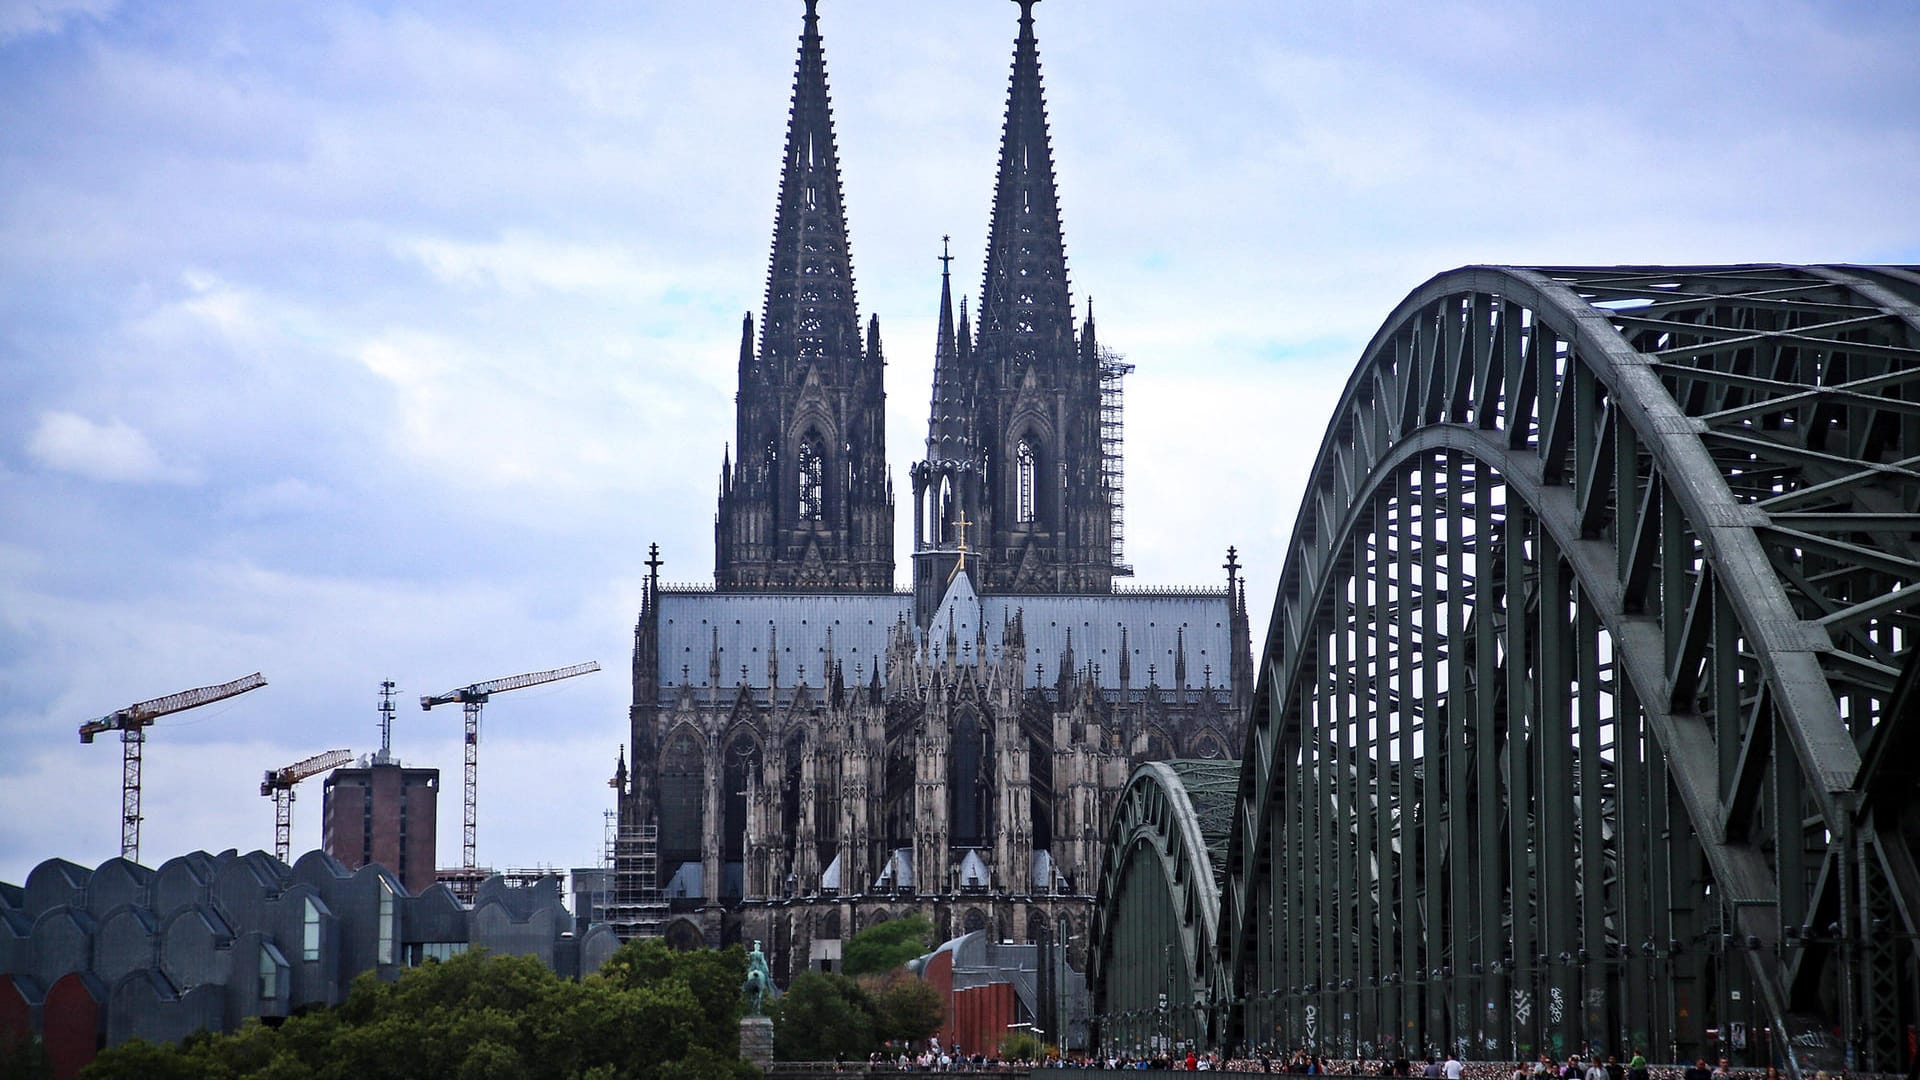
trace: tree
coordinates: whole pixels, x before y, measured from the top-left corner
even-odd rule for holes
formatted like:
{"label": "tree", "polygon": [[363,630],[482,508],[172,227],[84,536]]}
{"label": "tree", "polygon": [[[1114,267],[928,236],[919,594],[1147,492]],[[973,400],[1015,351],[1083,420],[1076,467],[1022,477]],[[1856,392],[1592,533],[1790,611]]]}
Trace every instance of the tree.
{"label": "tree", "polygon": [[870,926],[847,939],[842,952],[842,971],[849,976],[885,973],[899,967],[928,950],[933,936],[933,923],[923,914],[914,914]]}
{"label": "tree", "polygon": [[81,1071],[88,1080],[191,1080],[204,1074],[178,1048],[150,1043],[136,1038],[100,1055]]}
{"label": "tree", "polygon": [[700,950],[680,951],[657,939],[636,939],[625,944],[607,960],[596,977],[618,988],[630,989],[642,986],[675,983],[685,986],[696,1002],[702,1019],[695,1041],[735,1058],[738,1054],[738,1022],[745,1006],[741,990],[747,967],[746,952],[737,945],[722,951]]}
{"label": "tree", "polygon": [[49,1080],[53,1075],[44,1044],[39,1037],[24,1034],[16,1038],[9,1032],[0,1029],[0,1080]]}
{"label": "tree", "polygon": [[867,977],[862,984],[874,1009],[876,1036],[881,1041],[920,1041],[937,1034],[946,1016],[945,1004],[938,990],[911,972],[896,969],[891,974]]}
{"label": "tree", "polygon": [[779,1000],[774,1011],[775,1059],[785,1061],[828,1061],[864,1057],[879,1045],[875,1036],[871,1002],[855,981],[837,974],[810,970],[800,974]]}
{"label": "tree", "polygon": [[1000,1056],[1006,1061],[1040,1061],[1046,1055],[1046,1045],[1029,1030],[1015,1030],[1002,1037],[1000,1048]]}
{"label": "tree", "polygon": [[[291,1017],[275,1028],[252,1021],[232,1035],[198,1034],[178,1046],[160,1047],[134,1041],[101,1053],[86,1075],[97,1077],[199,1077],[256,1080],[378,1080],[385,1077],[591,1076],[599,1080],[748,1080],[756,1071],[737,1057],[738,975],[728,975],[730,961],[724,953],[660,958],[641,949],[611,973],[576,982],[559,978],[533,958],[466,954],[406,972],[389,984],[370,973],[357,978],[342,1006]],[[731,977],[730,996],[718,989]]]}

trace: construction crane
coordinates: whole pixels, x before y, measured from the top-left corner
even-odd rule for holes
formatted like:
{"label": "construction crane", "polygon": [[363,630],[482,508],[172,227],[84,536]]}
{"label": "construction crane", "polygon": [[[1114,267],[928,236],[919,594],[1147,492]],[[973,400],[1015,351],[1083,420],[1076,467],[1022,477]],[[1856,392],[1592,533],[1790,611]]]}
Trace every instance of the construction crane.
{"label": "construction crane", "polygon": [[121,857],[136,863],[139,857],[139,836],[141,820],[142,756],[146,728],[160,717],[216,702],[265,686],[266,682],[259,672],[230,682],[183,691],[131,705],[102,717],[82,723],[79,727],[80,741],[92,744],[95,736],[107,731],[120,730],[123,746],[123,809]]}
{"label": "construction crane", "polygon": [[352,761],[352,753],[346,749],[338,749],[324,752],[278,770],[266,770],[260,789],[261,796],[272,796],[275,801],[276,829],[276,857],[284,863],[289,861],[291,842],[291,809],[295,796],[294,785],[307,778],[337,768]]}
{"label": "construction crane", "polygon": [[595,660],[567,667],[481,682],[440,695],[422,696],[421,701],[422,710],[431,710],[434,706],[458,702],[463,704],[465,721],[465,784],[463,814],[463,869],[477,868],[476,847],[476,822],[477,754],[481,708],[493,694],[520,689],[599,671],[600,667]]}

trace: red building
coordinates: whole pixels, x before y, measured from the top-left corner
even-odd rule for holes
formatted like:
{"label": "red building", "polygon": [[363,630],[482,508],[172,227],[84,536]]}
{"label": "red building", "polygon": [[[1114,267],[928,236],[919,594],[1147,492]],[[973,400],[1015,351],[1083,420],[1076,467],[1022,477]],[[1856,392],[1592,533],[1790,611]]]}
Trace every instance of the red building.
{"label": "red building", "polygon": [[[993,944],[984,932],[976,931],[947,942],[923,960],[919,975],[940,993],[946,1005],[946,1019],[938,1035],[943,1046],[965,1054],[998,1055],[1004,1037],[1017,1030],[1032,1030],[1045,1043],[1058,1046],[1062,1041],[1058,1034],[1040,1029],[1035,1019],[1050,1015],[1046,998],[1054,990],[1039,968],[1042,951],[1037,945]],[[1066,1046],[1070,1053],[1085,1046],[1085,991],[1083,974],[1068,970],[1052,1013],[1068,1017]]]}
{"label": "red building", "polygon": [[436,854],[437,802],[440,774],[438,769],[409,768],[393,763],[335,770],[325,781],[321,848],[352,870],[377,861],[397,874],[410,893],[424,893],[436,881]]}

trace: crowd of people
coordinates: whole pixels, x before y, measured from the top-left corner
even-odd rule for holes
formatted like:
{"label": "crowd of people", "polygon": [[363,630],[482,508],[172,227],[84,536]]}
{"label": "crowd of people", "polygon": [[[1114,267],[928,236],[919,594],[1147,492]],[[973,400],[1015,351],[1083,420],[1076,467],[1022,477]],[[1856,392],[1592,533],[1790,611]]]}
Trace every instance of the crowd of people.
{"label": "crowd of people", "polygon": [[[1045,1060],[1006,1060],[998,1057],[941,1049],[936,1042],[928,1051],[891,1057],[876,1053],[867,1066],[929,1072],[986,1072],[1043,1068],[1115,1070],[1146,1070],[1342,1076],[1416,1077],[1425,1080],[1781,1080],[1774,1068],[1736,1068],[1723,1058],[1714,1066],[1703,1058],[1688,1066],[1655,1066],[1638,1052],[1623,1063],[1617,1055],[1584,1057],[1575,1054],[1560,1062],[1543,1053],[1533,1062],[1468,1062],[1454,1055],[1416,1060],[1404,1058],[1375,1060],[1329,1059],[1305,1050],[1280,1055],[1260,1053],[1247,1057],[1224,1058],[1216,1053],[1155,1054],[1138,1056],[1117,1053],[1101,1056],[1052,1058]],[[1838,1074],[1818,1073],[1813,1080],[1845,1080]]]}
{"label": "crowd of people", "polygon": [[[1583,1057],[1577,1054],[1558,1061],[1544,1052],[1532,1062],[1465,1061],[1456,1055],[1431,1056],[1426,1059],[1332,1060],[1301,1050],[1289,1055],[1276,1056],[1264,1054],[1230,1059],[1221,1066],[1225,1071],[1340,1076],[1417,1077],[1427,1080],[1779,1080],[1772,1068],[1735,1068],[1724,1058],[1713,1067],[1704,1058],[1688,1066],[1654,1066],[1637,1052],[1623,1062],[1617,1055]],[[1822,1074],[1815,1080],[1838,1080]]]}

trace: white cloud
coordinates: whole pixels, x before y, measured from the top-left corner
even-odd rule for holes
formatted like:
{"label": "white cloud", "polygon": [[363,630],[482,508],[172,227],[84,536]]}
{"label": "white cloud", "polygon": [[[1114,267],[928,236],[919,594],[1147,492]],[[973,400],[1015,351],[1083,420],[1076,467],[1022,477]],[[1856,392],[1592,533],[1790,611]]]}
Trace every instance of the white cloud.
{"label": "white cloud", "polygon": [[396,251],[421,263],[440,280],[467,286],[487,285],[514,293],[524,293],[538,289],[558,292],[627,294],[631,297],[656,295],[677,280],[666,266],[643,267],[633,254],[615,245],[570,243],[513,231],[492,243],[463,243],[437,238],[412,238],[396,242]]}
{"label": "white cloud", "polygon": [[190,471],[165,464],[148,440],[139,430],[117,418],[101,424],[70,412],[50,411],[43,413],[26,447],[28,454],[46,468],[101,481],[117,483],[194,483],[196,478]]}

